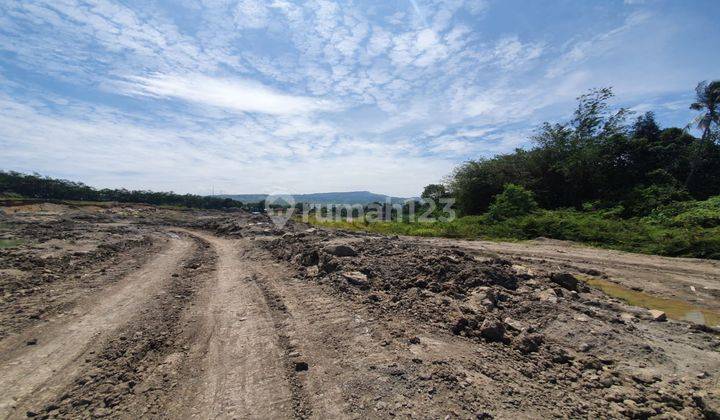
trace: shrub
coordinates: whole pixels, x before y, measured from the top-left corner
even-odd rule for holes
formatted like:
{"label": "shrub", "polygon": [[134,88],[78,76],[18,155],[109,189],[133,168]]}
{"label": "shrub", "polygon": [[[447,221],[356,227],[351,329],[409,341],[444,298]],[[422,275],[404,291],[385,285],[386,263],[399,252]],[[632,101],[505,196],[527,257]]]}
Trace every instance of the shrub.
{"label": "shrub", "polygon": [[526,215],[538,210],[538,205],[534,197],[533,193],[518,185],[512,184],[506,184],[502,193],[498,194],[489,208],[488,214],[491,219],[496,220],[504,220],[515,217]]}

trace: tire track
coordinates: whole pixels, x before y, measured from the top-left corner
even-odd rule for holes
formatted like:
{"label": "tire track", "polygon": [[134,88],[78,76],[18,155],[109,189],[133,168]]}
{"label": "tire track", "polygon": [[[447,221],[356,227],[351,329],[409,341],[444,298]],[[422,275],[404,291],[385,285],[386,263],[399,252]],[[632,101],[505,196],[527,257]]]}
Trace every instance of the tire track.
{"label": "tire track", "polygon": [[[86,302],[77,306],[77,315],[46,324],[30,330],[19,336],[4,340],[0,346],[0,417],[16,416],[18,409],[33,401],[40,401],[52,398],[74,378],[78,376],[83,367],[78,361],[93,343],[106,337],[121,326],[153,296],[160,291],[174,269],[188,254],[192,248],[192,241],[178,237],[169,239],[167,248],[141,268],[105,290],[88,298]],[[31,337],[38,337],[37,345],[25,346],[23,342]]]}
{"label": "tire track", "polygon": [[60,392],[60,396],[44,406],[37,406],[31,409],[40,416],[71,418],[100,417],[110,416],[153,417],[161,415],[167,405],[172,405],[174,400],[172,390],[180,380],[175,367],[183,362],[186,356],[183,330],[195,326],[189,314],[197,290],[201,289],[209,274],[214,274],[214,254],[209,244],[195,238],[194,255],[180,266],[166,288],[156,296],[124,326],[86,358],[84,372],[69,386]]}
{"label": "tire track", "polygon": [[276,314],[277,304],[266,299],[253,274],[257,263],[241,256],[242,250],[248,246],[247,242],[222,239],[209,234],[191,232],[212,245],[218,256],[217,272],[214,284],[199,303],[206,315],[198,334],[190,347],[191,361],[186,368],[186,375],[195,376],[179,394],[187,397],[187,401],[170,415],[174,417],[214,418],[282,418],[303,417],[309,412],[298,384],[288,377],[288,362],[286,356],[287,339],[282,332],[282,317]]}
{"label": "tire track", "polygon": [[[286,331],[290,317],[287,306],[284,303],[281,296],[275,292],[266,279],[262,278],[261,274],[256,272],[252,274],[251,279],[260,289],[272,312],[276,332],[277,331],[279,344],[285,355],[295,355],[297,346],[291,339],[287,331]],[[285,357],[284,363],[285,367],[286,377],[290,385],[290,390],[292,395],[293,413],[296,418],[308,418],[312,416],[312,409],[305,391],[302,380],[299,376],[310,368],[306,362],[300,360],[292,361],[289,357]]]}

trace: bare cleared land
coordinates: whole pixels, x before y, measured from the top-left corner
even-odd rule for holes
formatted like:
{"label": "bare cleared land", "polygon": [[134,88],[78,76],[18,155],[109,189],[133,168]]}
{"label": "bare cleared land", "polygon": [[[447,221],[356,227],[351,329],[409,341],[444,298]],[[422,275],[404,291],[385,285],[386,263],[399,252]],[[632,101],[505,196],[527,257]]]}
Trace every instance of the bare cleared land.
{"label": "bare cleared land", "polygon": [[[653,257],[595,249],[548,240],[509,244],[439,239],[402,238],[314,229],[294,223],[278,230],[264,216],[234,213],[165,210],[147,206],[112,205],[75,207],[48,204],[2,208],[0,238],[10,245],[0,251],[0,418],[85,418],[96,417],[199,418],[545,418],[549,417],[658,418],[718,418],[720,407],[720,333],[709,320],[719,310],[720,264],[710,261]],[[708,319],[664,320],[660,315],[609,296],[597,288],[609,285],[653,297],[698,306]]]}

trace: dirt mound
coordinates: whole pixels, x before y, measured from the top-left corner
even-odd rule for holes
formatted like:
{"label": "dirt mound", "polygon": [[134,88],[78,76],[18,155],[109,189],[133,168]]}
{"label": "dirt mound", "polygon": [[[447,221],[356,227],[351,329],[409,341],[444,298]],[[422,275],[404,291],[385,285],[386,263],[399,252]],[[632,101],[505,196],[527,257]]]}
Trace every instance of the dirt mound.
{"label": "dirt mound", "polygon": [[[477,342],[496,354],[498,360],[497,371],[506,373],[521,368],[537,380],[546,381],[581,396],[598,413],[642,417],[671,412],[694,416],[708,410],[701,405],[695,391],[708,385],[697,377],[720,361],[717,352],[720,342],[711,335],[698,336],[674,344],[671,337],[688,332],[687,324],[653,322],[651,315],[645,310],[629,307],[586,286],[569,273],[533,271],[500,258],[477,259],[459,249],[433,247],[415,241],[389,237],[310,229],[300,232],[296,225],[281,237],[258,239],[258,243],[278,258],[292,263],[306,280],[326,285],[341,297],[368,305],[373,313],[388,318],[401,316]],[[648,372],[654,379],[645,381],[636,379],[637,371]],[[706,364],[687,361],[701,354],[708,358]],[[678,371],[677,363],[687,363]],[[685,353],[677,360],[678,350]]]}

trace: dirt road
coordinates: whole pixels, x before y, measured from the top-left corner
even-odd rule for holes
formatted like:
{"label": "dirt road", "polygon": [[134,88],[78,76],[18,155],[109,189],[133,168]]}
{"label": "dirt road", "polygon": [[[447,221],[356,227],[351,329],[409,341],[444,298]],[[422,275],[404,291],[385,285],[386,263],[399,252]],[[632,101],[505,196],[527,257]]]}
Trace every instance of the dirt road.
{"label": "dirt road", "polygon": [[[45,221],[40,243],[0,253],[0,279],[5,294],[0,304],[4,336],[0,340],[0,418],[87,418],[110,417],[177,418],[428,418],[647,417],[654,415],[695,417],[715,415],[720,394],[715,375],[720,368],[718,333],[677,322],[655,322],[645,309],[630,307],[562,277],[561,281],[539,272],[545,270],[613,276],[640,276],[695,285],[696,290],[713,285],[713,262],[677,260],[667,269],[665,260],[568,247],[542,242],[536,246],[396,238],[318,230],[296,225],[276,231],[259,215],[206,216],[200,226],[180,228],[145,220],[140,224],[88,220],[85,215],[70,221]],[[16,236],[37,237],[36,223],[17,227]],[[130,251],[119,245],[134,237]]]}
{"label": "dirt road", "polygon": [[297,391],[288,380],[283,350],[278,342],[271,312],[254,280],[255,270],[253,261],[242,256],[246,251],[242,241],[221,239],[208,234],[199,234],[209,242],[218,256],[218,260],[214,283],[201,299],[202,312],[206,313],[197,339],[190,349],[190,358],[197,361],[201,370],[188,399],[182,417],[189,415],[200,418],[256,418],[260,413],[273,418],[292,417],[294,411],[293,399],[300,397],[292,393]]}
{"label": "dirt road", "polygon": [[78,305],[71,315],[28,330],[0,342],[0,365],[2,369],[0,376],[0,388],[2,392],[0,403],[0,416],[5,417],[23,413],[22,408],[36,405],[53,397],[77,375],[82,367],[77,362],[92,343],[110,335],[144,304],[162,289],[164,281],[169,279],[172,271],[191,250],[191,242],[174,235],[166,246],[156,257],[112,287],[90,296]]}

